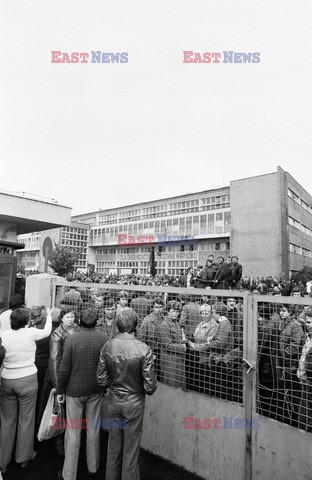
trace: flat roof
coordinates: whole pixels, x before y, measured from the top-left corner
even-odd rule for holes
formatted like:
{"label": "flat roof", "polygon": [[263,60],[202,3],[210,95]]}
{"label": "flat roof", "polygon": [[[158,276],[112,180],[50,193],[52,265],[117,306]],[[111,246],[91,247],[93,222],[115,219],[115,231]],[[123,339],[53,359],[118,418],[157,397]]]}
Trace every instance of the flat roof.
{"label": "flat roof", "polygon": [[17,235],[61,227],[62,226],[70,226],[71,220],[71,208],[66,206],[61,205],[54,203],[22,196],[0,192],[0,222],[3,224],[15,224]]}

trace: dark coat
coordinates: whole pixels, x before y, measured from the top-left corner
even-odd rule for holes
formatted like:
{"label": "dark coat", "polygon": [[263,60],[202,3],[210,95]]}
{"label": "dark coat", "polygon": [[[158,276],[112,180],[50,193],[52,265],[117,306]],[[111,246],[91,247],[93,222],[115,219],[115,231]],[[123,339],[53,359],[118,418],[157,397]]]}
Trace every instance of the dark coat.
{"label": "dark coat", "polygon": [[224,262],[222,262],[219,266],[214,279],[214,288],[219,289],[228,289],[229,287],[229,282],[231,274],[231,270],[229,266],[229,265]]}
{"label": "dark coat", "polygon": [[186,347],[182,340],[182,331],[178,322],[174,322],[167,316],[160,326],[160,360],[162,373],[164,382],[177,387],[185,387],[185,361]]}

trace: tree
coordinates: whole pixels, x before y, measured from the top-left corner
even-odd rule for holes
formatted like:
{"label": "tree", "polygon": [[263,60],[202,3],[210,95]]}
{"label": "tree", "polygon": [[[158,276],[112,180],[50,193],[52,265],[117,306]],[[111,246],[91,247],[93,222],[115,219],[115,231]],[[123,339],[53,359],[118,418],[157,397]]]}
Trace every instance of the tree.
{"label": "tree", "polygon": [[82,249],[77,249],[69,246],[57,244],[55,242],[55,247],[53,250],[51,258],[49,265],[59,276],[65,276],[73,272],[75,265],[79,258]]}
{"label": "tree", "polygon": [[300,271],[292,276],[292,280],[295,280],[296,282],[300,281],[305,284],[308,280],[312,279],[312,268],[307,266],[304,266]]}

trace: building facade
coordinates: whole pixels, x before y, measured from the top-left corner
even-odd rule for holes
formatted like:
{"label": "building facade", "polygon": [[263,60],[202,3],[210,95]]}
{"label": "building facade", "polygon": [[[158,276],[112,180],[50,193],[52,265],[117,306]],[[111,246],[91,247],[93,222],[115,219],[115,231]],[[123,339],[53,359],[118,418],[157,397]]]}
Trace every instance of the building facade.
{"label": "building facade", "polygon": [[229,255],[230,249],[231,216],[230,209],[230,187],[222,188],[137,204],[125,207],[107,210],[103,210],[73,217],[75,221],[90,225],[89,254],[89,263],[94,264],[96,272],[102,274],[116,273],[121,274],[126,273],[147,274],[151,247],[154,246],[157,271],[158,275],[166,273],[173,275],[179,274],[187,268],[204,262],[209,254],[215,254]]}
{"label": "building facade", "polygon": [[17,266],[26,270],[38,270],[39,272],[43,272],[45,267],[45,261],[43,247],[45,243],[46,239],[51,239],[52,244],[55,243],[70,247],[79,251],[79,258],[74,268],[78,271],[87,271],[87,254],[89,235],[89,226],[71,221],[70,225],[59,228],[47,230],[40,232],[36,232],[19,236],[19,242],[24,243],[24,250],[16,250],[17,260]]}
{"label": "building facade", "polygon": [[16,252],[25,246],[19,240],[20,236],[26,234],[35,239],[35,234],[28,233],[34,231],[54,228],[70,224],[70,220],[71,208],[51,202],[44,201],[27,197],[0,192],[0,313],[4,310],[8,308],[9,300],[14,291],[16,267]]}
{"label": "building facade", "polygon": [[239,255],[245,274],[255,276],[279,276],[284,279],[288,279],[305,266],[312,267],[312,196],[288,173],[284,171],[281,167],[277,167],[277,171],[270,174],[252,177],[231,182],[230,190],[231,196],[232,229],[231,234],[231,252]]}
{"label": "building facade", "polygon": [[277,276],[288,279],[305,266],[312,266],[312,197],[290,174],[277,166],[277,172],[231,181],[229,186],[111,209],[101,210],[72,217],[71,226],[29,235],[18,239],[26,244],[23,252],[18,252],[19,262],[24,262],[25,267],[43,271],[42,243],[48,235],[54,240],[83,250],[77,269],[86,271],[89,264],[98,274],[147,274],[151,250],[154,246],[157,274],[179,275],[187,269],[205,263],[208,255],[221,256],[238,255],[244,274],[254,276]]}

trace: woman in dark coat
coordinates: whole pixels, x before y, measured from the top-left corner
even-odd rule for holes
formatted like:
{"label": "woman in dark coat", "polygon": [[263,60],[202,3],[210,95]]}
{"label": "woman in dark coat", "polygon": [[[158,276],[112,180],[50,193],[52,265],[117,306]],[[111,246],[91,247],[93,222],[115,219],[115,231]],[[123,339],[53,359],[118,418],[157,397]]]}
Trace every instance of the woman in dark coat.
{"label": "woman in dark coat", "polygon": [[183,338],[182,330],[178,322],[178,318],[180,313],[181,307],[180,303],[176,301],[170,301],[168,304],[168,314],[160,326],[159,331],[160,359],[161,369],[163,376],[163,381],[172,386],[185,388],[185,369],[186,339]]}

